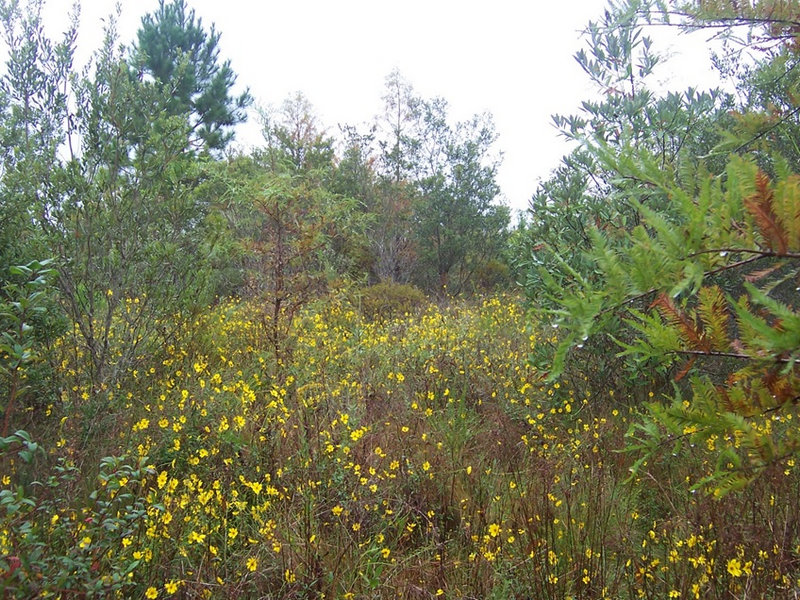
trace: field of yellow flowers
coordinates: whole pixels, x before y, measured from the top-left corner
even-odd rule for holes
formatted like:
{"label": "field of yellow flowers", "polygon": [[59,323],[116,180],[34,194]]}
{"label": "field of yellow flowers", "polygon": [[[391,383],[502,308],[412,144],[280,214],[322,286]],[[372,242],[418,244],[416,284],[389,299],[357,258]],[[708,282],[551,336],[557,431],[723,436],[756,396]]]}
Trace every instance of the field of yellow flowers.
{"label": "field of yellow flowers", "polygon": [[279,350],[266,343],[267,318],[256,302],[228,302],[185,324],[183,337],[123,376],[112,389],[88,390],[79,351],[63,351],[61,403],[29,408],[30,427],[4,440],[0,452],[0,597],[241,598],[686,598],[796,598],[800,593],[800,488],[794,462],[783,462],[743,492],[717,498],[691,486],[708,468],[701,454],[668,454],[630,475],[636,456],[624,451],[627,431],[637,422],[637,404],[622,391],[564,382],[548,384],[527,359],[547,335],[535,330],[516,297],[500,296],[479,302],[430,307],[395,319],[367,319],[344,297],[318,302],[296,318]]}

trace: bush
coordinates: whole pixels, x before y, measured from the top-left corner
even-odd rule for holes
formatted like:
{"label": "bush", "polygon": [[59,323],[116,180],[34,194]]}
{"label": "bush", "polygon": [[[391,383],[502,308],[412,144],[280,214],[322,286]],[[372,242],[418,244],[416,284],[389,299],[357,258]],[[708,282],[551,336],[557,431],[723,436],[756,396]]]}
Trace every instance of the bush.
{"label": "bush", "polygon": [[399,284],[388,282],[383,282],[364,289],[361,295],[361,308],[362,314],[369,318],[377,320],[388,320],[402,316],[407,313],[412,313],[427,304],[427,298],[423,292],[415,286],[407,284]]}

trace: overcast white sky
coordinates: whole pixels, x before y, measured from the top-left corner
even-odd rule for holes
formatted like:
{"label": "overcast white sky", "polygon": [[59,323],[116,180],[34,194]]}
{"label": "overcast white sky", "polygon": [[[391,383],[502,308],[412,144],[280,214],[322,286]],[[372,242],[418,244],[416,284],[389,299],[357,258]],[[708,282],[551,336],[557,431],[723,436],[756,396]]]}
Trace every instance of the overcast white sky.
{"label": "overcast white sky", "polygon": [[[493,114],[499,135],[497,148],[504,156],[498,179],[509,206],[524,210],[539,178],[545,178],[566,149],[550,122],[552,113],[572,114],[590,91],[587,79],[572,56],[581,46],[580,31],[589,20],[601,16],[605,0],[563,0],[555,2],[522,2],[518,0],[404,0],[398,3],[379,0],[187,0],[208,28],[213,22],[222,34],[220,45],[223,58],[229,58],[242,86],[248,86],[259,105],[279,104],[290,94],[301,90],[309,99],[331,134],[337,133],[337,125],[366,123],[380,111],[385,77],[396,67],[423,97],[442,96],[449,101],[453,118],[462,119],[486,110]],[[672,87],[711,86],[703,43],[687,44],[683,37],[662,47],[676,55],[660,75]],[[102,18],[114,10],[115,0],[83,0],[78,60],[84,60],[101,43]],[[123,1],[119,28],[122,43],[133,41],[142,15],[156,8],[158,0]],[[253,117],[249,125],[237,133],[237,141],[245,145],[258,144],[261,137]],[[67,0],[51,0],[47,5],[48,22],[54,23],[69,10]]]}

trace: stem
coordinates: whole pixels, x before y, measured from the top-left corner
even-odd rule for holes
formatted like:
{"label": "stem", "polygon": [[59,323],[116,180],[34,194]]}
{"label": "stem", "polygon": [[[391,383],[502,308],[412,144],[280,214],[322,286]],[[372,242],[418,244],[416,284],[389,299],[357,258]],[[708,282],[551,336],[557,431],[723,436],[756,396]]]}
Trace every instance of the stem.
{"label": "stem", "polygon": [[14,367],[10,385],[10,392],[7,406],[5,412],[2,433],[2,437],[7,437],[10,419],[19,390],[19,367]]}
{"label": "stem", "polygon": [[[757,360],[760,358],[766,359],[767,357],[759,357],[741,353],[715,351],[693,350],[674,350],[670,353],[677,354],[700,356],[727,357],[745,360]],[[779,363],[792,364],[800,362],[800,360],[796,359],[776,357],[768,357],[768,359]]]}

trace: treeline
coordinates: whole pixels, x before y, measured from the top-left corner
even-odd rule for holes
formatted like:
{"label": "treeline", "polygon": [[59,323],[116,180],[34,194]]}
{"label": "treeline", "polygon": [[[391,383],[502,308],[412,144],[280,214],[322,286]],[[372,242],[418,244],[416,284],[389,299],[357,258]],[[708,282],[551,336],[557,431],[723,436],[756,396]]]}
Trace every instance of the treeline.
{"label": "treeline", "polygon": [[[244,121],[253,100],[248,91],[235,95],[236,75],[218,51],[219,31],[205,26],[183,0],[162,1],[155,12],[144,16],[135,41],[122,46],[110,18],[103,44],[86,70],[73,65],[77,35],[77,14],[61,40],[49,39],[42,24],[42,2],[0,4],[3,40],[9,51],[0,95],[0,134],[1,140],[0,267],[9,303],[18,301],[16,286],[37,278],[41,269],[34,261],[48,261],[50,292],[36,297],[48,308],[37,334],[52,341],[69,331],[73,344],[90,358],[92,387],[99,391],[171,339],[175,314],[197,312],[217,298],[235,296],[263,300],[276,346],[299,306],[333,288],[382,283],[401,299],[421,293],[453,296],[510,282],[504,253],[510,212],[498,202],[496,135],[488,114],[453,123],[445,100],[420,98],[398,72],[387,77],[384,114],[365,132],[344,126],[338,140],[328,134],[301,93],[288,99],[277,110],[261,111],[264,145],[246,154],[230,150],[235,126]],[[30,278],[8,271],[21,264],[37,269]],[[121,318],[127,325],[112,333]],[[123,355],[110,358],[119,346]]]}
{"label": "treeline", "polygon": [[[183,0],[172,0],[144,17],[135,42],[121,47],[112,21],[89,69],[73,67],[77,18],[61,40],[47,38],[41,20],[41,3],[0,2],[4,41],[9,50],[0,97],[0,220],[0,272],[3,278],[4,384],[8,390],[7,421],[22,385],[21,368],[63,336],[88,363],[92,393],[103,394],[141,359],[167,347],[176,334],[176,314],[195,315],[219,297],[238,296],[260,300],[265,331],[279,364],[292,319],[311,299],[333,292],[397,297],[397,304],[409,303],[420,290],[443,298],[519,283],[536,315],[559,335],[552,349],[540,344],[538,362],[551,376],[580,378],[595,388],[618,387],[638,398],[641,383],[661,386],[673,408],[655,405],[640,447],[654,451],[676,437],[747,439],[707,476],[725,479],[727,490],[794,454],[800,442],[792,426],[763,431],[751,421],[792,407],[798,398],[796,305],[800,246],[797,43],[798,8],[795,3],[705,1],[696,3],[631,0],[611,3],[600,19],[586,27],[586,46],[575,57],[599,92],[573,115],[557,115],[553,122],[576,147],[539,187],[522,222],[512,232],[507,208],[498,202],[496,135],[488,114],[453,123],[444,100],[420,98],[398,72],[387,77],[383,112],[367,130],[344,126],[335,138],[320,123],[302,94],[261,115],[265,144],[245,155],[228,152],[234,127],[245,119],[250,93],[233,94],[237,76],[218,51],[219,33],[205,27]],[[713,30],[722,41],[715,62],[729,84],[728,91],[654,92],[654,73],[661,60],[646,32],[653,25]]]}

